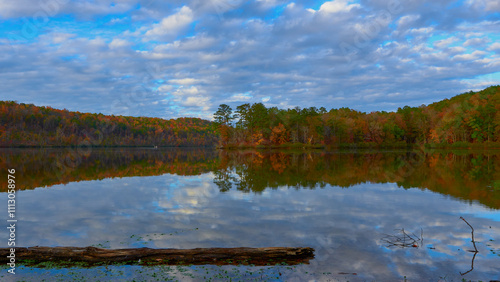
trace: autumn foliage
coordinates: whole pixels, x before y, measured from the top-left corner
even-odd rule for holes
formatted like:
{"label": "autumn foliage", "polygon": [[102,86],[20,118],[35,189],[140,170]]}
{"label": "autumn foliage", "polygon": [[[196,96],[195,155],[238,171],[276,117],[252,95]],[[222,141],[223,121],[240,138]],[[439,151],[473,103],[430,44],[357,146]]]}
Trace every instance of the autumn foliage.
{"label": "autumn foliage", "polygon": [[218,138],[215,133],[211,122],[197,118],[183,118],[167,120],[159,118],[120,116],[74,112],[63,110],[54,109],[50,107],[40,107],[29,104],[18,103],[10,101],[0,101],[0,146],[6,147],[11,146],[214,146]]}
{"label": "autumn foliage", "polygon": [[410,146],[416,144],[424,144],[444,146],[456,145],[458,147],[482,144],[486,146],[500,146],[500,137],[500,86],[493,86],[478,92],[469,92],[425,106],[400,108],[395,112],[376,112],[366,113],[346,108],[326,110],[322,107],[318,109],[314,107],[307,108],[279,109],[275,107],[267,108],[261,103],[239,105],[234,114],[229,106],[223,104],[214,116],[224,130],[221,146],[283,145],[288,143],[307,144],[318,144],[334,146]]}
{"label": "autumn foliage", "polygon": [[279,125],[274,127],[272,130],[271,136],[270,138],[272,143],[278,145],[284,144],[288,142],[289,140],[289,133],[281,122]]}
{"label": "autumn foliage", "polygon": [[290,144],[305,144],[338,147],[360,146],[399,147],[415,145],[468,147],[475,146],[500,147],[500,129],[500,86],[493,86],[478,92],[469,92],[425,106],[400,108],[395,112],[376,112],[366,113],[346,108],[327,110],[323,107],[297,108],[290,109],[266,108],[262,103],[244,104],[237,107],[234,113],[228,105],[223,104],[214,115],[215,122],[194,118],[181,118],[168,120],[156,118],[120,116],[74,112],[7,101],[0,101],[0,147],[19,146],[214,146],[218,143],[220,147],[241,146],[286,146]]}

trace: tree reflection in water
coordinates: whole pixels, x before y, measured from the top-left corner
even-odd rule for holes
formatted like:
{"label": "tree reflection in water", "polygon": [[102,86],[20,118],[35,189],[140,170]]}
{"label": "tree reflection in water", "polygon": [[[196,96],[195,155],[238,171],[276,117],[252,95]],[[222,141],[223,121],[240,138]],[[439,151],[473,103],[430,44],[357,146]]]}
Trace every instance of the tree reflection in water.
{"label": "tree reflection in water", "polygon": [[500,196],[498,192],[500,184],[500,162],[498,153],[494,152],[469,153],[437,152],[430,153],[416,152],[363,152],[359,153],[347,152],[332,153],[328,152],[288,152],[278,151],[274,152],[240,151],[220,151],[219,156],[219,165],[214,182],[222,192],[227,191],[233,188],[245,192],[260,193],[269,188],[288,187],[299,189],[305,188],[309,189],[322,188],[328,184],[346,188],[363,183],[397,183],[399,187],[406,189],[414,188],[425,189],[469,201],[477,201],[491,208],[496,209],[500,208]]}
{"label": "tree reflection in water", "polygon": [[[397,183],[399,187],[406,189],[414,188],[425,189],[451,196],[467,201],[478,201],[484,205],[494,209],[500,208],[500,153],[496,151],[463,152],[439,151],[432,152],[408,151],[328,152],[322,151],[279,151],[233,150],[181,149],[176,148],[153,150],[144,148],[96,149],[89,150],[88,154],[75,154],[76,149],[64,148],[62,149],[1,149],[0,154],[0,165],[4,174],[7,168],[13,167],[25,178],[18,185],[18,190],[31,189],[78,181],[122,177],[163,175],[167,173],[182,175],[197,175],[212,172],[214,176],[213,181],[223,193],[233,189],[245,192],[261,193],[266,189],[276,189],[280,187],[299,189],[309,189],[324,188],[327,184],[346,188],[362,183]],[[2,187],[2,192],[6,192],[6,187]]]}

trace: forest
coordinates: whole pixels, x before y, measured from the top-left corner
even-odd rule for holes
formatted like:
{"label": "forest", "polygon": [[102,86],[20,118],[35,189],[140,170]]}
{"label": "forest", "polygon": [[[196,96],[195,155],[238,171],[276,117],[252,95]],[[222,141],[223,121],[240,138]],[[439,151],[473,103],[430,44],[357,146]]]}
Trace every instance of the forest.
{"label": "forest", "polygon": [[159,118],[120,116],[75,112],[8,101],[0,101],[0,147],[45,146],[143,146],[250,147],[305,147],[403,147],[417,145],[423,145],[433,147],[479,147],[500,148],[500,86],[492,86],[478,92],[469,92],[425,106],[413,107],[406,106],[394,112],[379,111],[367,113],[347,108],[333,108],[329,110],[323,107],[280,109],[273,107],[267,108],[263,103],[245,104],[239,105],[235,110],[223,103],[214,114],[214,122],[197,118],[181,118],[168,120]]}
{"label": "forest", "polygon": [[166,120],[159,118],[120,116],[74,112],[9,101],[0,101],[0,147],[39,146],[47,147],[52,146],[195,146],[199,147],[214,146],[217,141],[217,136],[210,121],[197,118],[182,118]]}
{"label": "forest", "polygon": [[263,103],[245,104],[240,105],[234,110],[226,104],[221,104],[213,116],[220,132],[219,147],[290,146],[298,145],[344,147],[403,147],[417,144],[435,147],[482,147],[500,147],[500,96],[500,86],[492,86],[478,92],[469,92],[425,106],[400,108],[395,112],[378,111],[369,113],[362,112],[347,108],[332,109],[328,111],[323,107],[319,108],[313,107],[307,108],[279,109],[275,107],[267,108]]}

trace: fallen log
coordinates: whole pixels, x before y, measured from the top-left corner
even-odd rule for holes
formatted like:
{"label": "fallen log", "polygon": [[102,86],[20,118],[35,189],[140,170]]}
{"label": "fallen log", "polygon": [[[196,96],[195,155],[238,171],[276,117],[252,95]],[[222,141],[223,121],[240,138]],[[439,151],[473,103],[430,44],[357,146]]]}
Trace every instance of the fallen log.
{"label": "fallen log", "polygon": [[[160,249],[142,248],[120,249],[107,249],[92,247],[35,247],[15,247],[15,262],[30,266],[42,266],[47,264],[64,267],[79,266],[91,266],[116,264],[161,265],[240,265],[273,265],[282,263],[290,265],[303,264],[308,264],[310,259],[314,258],[314,248],[294,248],[284,247],[250,248],[243,247],[237,248],[207,248],[185,249]],[[0,248],[0,264],[10,263],[11,248]]]}

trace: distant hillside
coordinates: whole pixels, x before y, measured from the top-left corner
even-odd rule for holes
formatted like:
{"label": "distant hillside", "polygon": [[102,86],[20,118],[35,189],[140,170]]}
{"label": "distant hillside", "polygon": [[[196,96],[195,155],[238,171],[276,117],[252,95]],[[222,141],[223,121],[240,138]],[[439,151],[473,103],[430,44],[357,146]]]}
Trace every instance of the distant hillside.
{"label": "distant hillside", "polygon": [[217,138],[210,121],[194,118],[183,118],[167,120],[159,118],[136,117],[83,113],[54,109],[50,107],[41,107],[30,104],[18,103],[11,101],[0,101],[0,147],[21,146],[75,146],[79,145],[88,146],[182,146],[211,146],[215,145]]}
{"label": "distant hillside", "polygon": [[500,141],[500,86],[492,86],[478,92],[470,92],[455,96],[450,99],[446,99],[429,105],[427,109],[430,120],[429,136],[432,142],[446,142],[450,143],[461,142],[473,142],[480,143],[486,141]]}
{"label": "distant hillside", "polygon": [[228,105],[222,104],[214,115],[221,137],[219,146],[225,147],[268,146],[294,146],[301,147],[305,144],[347,147],[353,146],[362,147],[404,147],[415,144],[440,147],[500,147],[500,138],[500,86],[492,86],[478,92],[470,92],[426,106],[413,107],[405,106],[394,112],[376,112],[366,113],[346,108],[328,110],[324,107],[296,108],[290,109],[266,108],[263,103],[242,104],[233,111]]}

